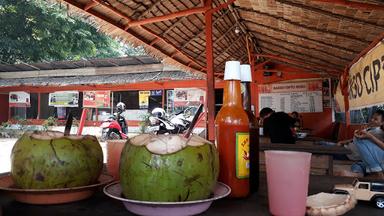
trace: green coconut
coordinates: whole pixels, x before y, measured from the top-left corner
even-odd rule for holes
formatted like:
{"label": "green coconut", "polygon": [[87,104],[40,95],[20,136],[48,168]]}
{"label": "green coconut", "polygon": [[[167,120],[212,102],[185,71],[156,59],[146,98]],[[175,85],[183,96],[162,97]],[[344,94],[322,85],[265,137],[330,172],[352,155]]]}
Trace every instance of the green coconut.
{"label": "green coconut", "polygon": [[217,181],[219,170],[219,159],[216,147],[208,141],[198,136],[193,136],[189,139],[186,139],[180,135],[155,135],[143,134],[130,139],[126,144],[122,152],[120,162],[120,177],[123,194],[128,199],[147,201],[170,202],[189,201],[209,198],[213,191]]}
{"label": "green coconut", "polygon": [[11,157],[11,175],[14,182],[18,188],[29,189],[42,189],[65,188],[89,185],[97,182],[98,178],[101,173],[103,165],[103,154],[99,143],[95,136],[65,136],[60,132],[55,132],[50,131],[46,132],[26,132],[15,144],[12,150]]}

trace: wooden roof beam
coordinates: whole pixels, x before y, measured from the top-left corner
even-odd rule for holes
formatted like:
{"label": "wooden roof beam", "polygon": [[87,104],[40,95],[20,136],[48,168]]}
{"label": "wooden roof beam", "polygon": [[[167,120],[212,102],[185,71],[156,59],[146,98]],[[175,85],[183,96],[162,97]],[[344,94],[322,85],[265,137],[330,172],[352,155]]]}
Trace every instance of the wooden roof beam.
{"label": "wooden roof beam", "polygon": [[[147,28],[143,26],[138,26],[138,28],[140,28],[145,31],[150,35],[154,37],[159,39],[161,41],[170,46],[174,49],[180,54],[187,58],[190,62],[191,61],[201,69],[199,70],[205,70],[205,67],[204,67],[193,59],[188,55],[183,52],[177,47],[173,44],[164,38],[158,35],[148,28]],[[92,0],[97,2],[108,9],[116,15],[128,21],[128,22],[133,20],[131,18],[115,8],[111,5],[107,3],[102,0]],[[75,1],[76,0],[63,0],[71,4],[76,6],[76,4],[78,8],[83,9],[83,7],[78,5],[80,4]],[[102,16],[105,18],[100,18],[104,20],[106,19],[111,21],[106,21],[112,23],[113,25],[114,21],[108,17]],[[124,30],[124,26],[122,29],[121,24],[117,24],[116,27],[117,27]],[[154,47],[150,45],[151,42],[145,44],[155,48]],[[90,13],[90,9],[86,12]],[[132,34],[132,31],[128,33]],[[154,48],[157,49],[158,50],[160,49]],[[99,16],[101,15],[100,13]],[[130,29],[126,30],[127,31]]]}
{"label": "wooden roof beam", "polygon": [[[162,34],[162,36],[166,35],[167,34],[181,23],[184,21],[188,21],[187,16],[183,16],[183,17],[175,22],[165,30]],[[196,7],[199,5],[194,5],[194,7]]]}
{"label": "wooden roof beam", "polygon": [[356,56],[354,58],[346,67],[346,71],[361,58],[367,53],[374,48],[377,44],[383,40],[384,40],[384,32],[383,32],[374,39],[368,47],[367,47]]}
{"label": "wooden roof beam", "polygon": [[324,40],[322,41],[310,38],[304,35],[299,34],[289,31],[282,30],[274,27],[268,26],[265,25],[261,23],[257,23],[253,21],[249,20],[243,20],[243,21],[252,25],[258,26],[262,28],[269,29],[280,33],[289,35],[306,40],[310,41],[314,43],[320,44],[327,47],[332,49],[336,49],[344,52],[350,54],[348,55],[355,54],[358,52],[358,51],[350,49],[350,48],[343,47],[336,44],[332,44],[327,42]]}
{"label": "wooden roof beam", "polygon": [[[287,50],[288,51],[295,52],[293,53],[304,55],[308,57],[311,56],[303,53],[307,53],[305,52],[298,52],[286,46],[287,45],[292,45],[301,49],[303,49],[308,50],[308,49],[304,47],[297,44],[291,43],[284,41],[278,42],[280,43],[275,43],[273,39],[272,40],[259,37],[258,36],[258,41],[263,42],[261,43],[272,44],[270,45],[281,47]],[[317,58],[319,60],[325,63],[329,63],[328,64],[340,66],[341,65],[335,64],[335,63],[328,60],[329,59],[333,59],[337,60],[337,63],[342,63],[343,65],[349,62],[350,60],[350,59],[340,62],[340,59],[336,59],[334,56],[330,57],[326,57],[321,58],[317,56],[319,55],[311,55],[313,56]],[[324,53],[320,53],[323,55],[324,55]],[[328,54],[325,55],[329,56]]]}
{"label": "wooden roof beam", "polygon": [[[239,37],[238,39],[234,41],[227,47],[222,51],[219,52],[221,53],[217,55],[215,59],[214,57],[214,60],[218,58],[220,56],[225,53],[229,50],[235,45],[241,41],[242,37]],[[197,58],[201,57],[202,54],[204,54],[204,52],[200,54]]]}
{"label": "wooden roof beam", "polygon": [[281,17],[267,13],[251,9],[241,8],[242,7],[237,7],[235,8],[246,13],[253,13],[261,15],[261,16],[271,18],[282,22],[287,23],[298,28],[305,29],[306,31],[310,31],[315,32],[322,34],[330,34],[336,36],[341,37],[348,40],[352,40],[357,43],[361,44],[366,47],[366,43],[361,41],[371,42],[369,41],[371,40],[363,39],[359,38],[355,36],[337,32],[326,30],[328,29],[319,29],[315,27],[313,27],[289,20],[282,17]]}
{"label": "wooden roof beam", "polygon": [[290,63],[303,66],[308,68],[311,69],[315,69],[321,71],[341,74],[342,72],[343,71],[331,70],[330,72],[329,68],[323,67],[324,66],[310,64],[295,60],[289,59],[291,58],[282,57],[278,55],[266,54],[255,54],[256,57],[263,57],[269,59],[278,60],[283,62]]}
{"label": "wooden roof beam", "polygon": [[[227,53],[227,51],[233,47],[236,42],[237,44],[240,40],[241,38],[242,40],[242,37],[238,37],[240,38],[236,40],[234,44],[233,42],[229,47],[225,48],[227,49],[225,50],[218,55],[216,56],[215,60],[219,59],[223,54]],[[233,56],[239,59],[240,61],[245,55],[248,59],[248,53],[245,52],[245,49],[244,52],[245,54],[239,57],[237,56]],[[222,61],[219,61],[219,65],[223,65],[221,64],[224,63],[226,60],[224,57]]]}
{"label": "wooden roof beam", "polygon": [[179,17],[188,16],[194,14],[206,12],[209,7],[203,6],[205,7],[200,7],[189,9],[183,10],[176,12],[168,14],[149,18],[140,20],[133,20],[129,22],[128,23],[124,29],[125,30],[126,30],[131,27],[138,26],[139,26],[152,23],[165,21],[167,20],[174,19]]}
{"label": "wooden roof beam", "polygon": [[[214,43],[216,43],[216,44],[222,40],[223,38],[228,37],[228,33],[233,30],[234,27],[235,29],[236,25],[234,25],[230,27],[225,33],[221,34],[221,36],[215,40],[214,39]],[[205,52],[203,49],[202,53],[201,51],[196,58],[198,58],[202,56]],[[214,47],[214,49],[216,48],[218,47]]]}
{"label": "wooden roof beam", "polygon": [[310,1],[317,2],[321,2],[331,4],[333,4],[345,6],[353,8],[360,10],[383,10],[384,12],[384,6],[382,5],[373,4],[360,2],[353,1],[339,0],[312,0]]}
{"label": "wooden roof beam", "polygon": [[195,14],[208,12],[206,10],[210,10],[210,12],[214,13],[229,6],[231,4],[237,0],[229,0],[228,2],[221,4],[218,6],[214,8],[210,9],[211,7],[207,6],[205,6],[194,8],[187,9],[160,16],[152,17],[140,20],[133,20],[129,22],[125,28],[125,30],[129,28],[134,26],[138,26],[157,22],[160,22],[173,19],[180,17],[183,17]]}
{"label": "wooden roof beam", "polygon": [[[86,12],[100,19],[105,21],[122,30],[125,28],[120,24],[120,22],[114,20],[91,9],[87,10]],[[132,31],[128,29],[127,32],[137,38],[137,40],[141,41],[142,43],[146,44],[159,52],[164,55],[170,57],[170,54],[168,54],[161,50],[150,45],[151,42],[146,41],[146,40],[139,35]],[[191,66],[187,66],[187,64],[186,63],[176,59],[174,59],[174,60],[182,65],[186,66],[198,71],[203,71],[206,69],[195,61],[192,62],[198,67],[196,68]],[[74,0],[62,0],[78,8],[79,9],[84,10],[84,5],[81,4]],[[115,13],[120,16],[125,16],[121,18],[129,19],[129,18],[117,11],[110,8],[111,6],[107,5],[103,5],[104,6],[108,7],[110,9]],[[171,46],[177,49],[174,45],[170,44],[163,39],[158,38],[161,40]],[[153,32],[147,32],[151,35],[156,37],[158,35],[153,35]],[[185,56],[190,59],[190,57],[182,53]],[[94,1],[98,1],[101,6],[100,0],[96,0]]]}
{"label": "wooden roof beam", "polygon": [[334,58],[337,58],[344,61],[348,61],[348,63],[351,59],[350,58],[346,58],[345,55],[335,55],[335,53],[330,51],[326,49],[317,48],[313,48],[309,46],[303,44],[293,43],[289,41],[280,39],[280,38],[272,36],[259,32],[252,32],[252,36],[253,35],[257,38],[261,36],[262,37],[270,39],[268,40],[273,40],[277,41],[281,43],[289,44],[290,45],[299,47],[305,49],[311,50],[322,53],[322,54],[330,56]]}
{"label": "wooden roof beam", "polygon": [[[201,30],[191,38],[187,40],[181,48],[182,49],[183,49],[187,46],[193,41],[198,38],[203,34],[204,34],[205,30],[203,29]],[[229,10],[228,10],[225,12],[213,21],[213,26],[219,21],[223,18],[228,14]]]}
{"label": "wooden roof beam", "polygon": [[237,0],[228,0],[227,2],[220,5],[216,7],[211,9],[212,13],[215,13],[222,9],[226,8],[230,5],[236,1]]}
{"label": "wooden roof beam", "polygon": [[325,10],[300,3],[294,2],[290,0],[275,0],[278,2],[282,4],[292,6],[290,7],[300,8],[307,11],[316,13],[320,15],[323,15],[337,19],[344,20],[354,23],[381,29],[384,30],[384,25],[380,24],[382,25],[373,22],[367,21],[360,19],[353,18],[349,16],[339,14],[335,13]]}
{"label": "wooden roof beam", "polygon": [[[277,60],[273,60],[269,62],[280,64],[287,65],[294,68],[294,70],[300,73],[312,73],[322,75],[326,75],[334,77],[339,77],[339,74],[330,74],[321,70],[321,71],[301,65],[285,62]],[[276,55],[271,52],[266,52],[266,54],[271,53],[268,55]],[[260,71],[260,68],[259,69]]]}
{"label": "wooden roof beam", "polygon": [[90,1],[85,5],[83,9],[86,11],[87,11],[92,8],[99,4],[100,3],[93,1],[95,0],[92,0]]}
{"label": "wooden roof beam", "polygon": [[157,7],[163,0],[157,0],[156,2],[149,6],[151,7],[148,8],[136,17],[138,18],[136,19],[140,19],[144,17],[149,13],[151,12],[153,8]]}
{"label": "wooden roof beam", "polygon": [[296,57],[303,60],[303,61],[307,61],[312,63],[314,64],[321,65],[325,67],[330,67],[339,68],[340,70],[345,66],[342,64],[336,64],[324,59],[320,58],[316,57],[318,56],[313,56],[303,53],[295,51],[296,50],[289,49],[286,47],[282,47],[273,43],[272,43],[264,41],[262,43],[269,45],[266,47],[264,46],[262,47],[270,49],[275,48],[272,50],[278,50],[280,49],[285,51],[283,53],[287,55],[291,55],[294,54],[295,56]]}

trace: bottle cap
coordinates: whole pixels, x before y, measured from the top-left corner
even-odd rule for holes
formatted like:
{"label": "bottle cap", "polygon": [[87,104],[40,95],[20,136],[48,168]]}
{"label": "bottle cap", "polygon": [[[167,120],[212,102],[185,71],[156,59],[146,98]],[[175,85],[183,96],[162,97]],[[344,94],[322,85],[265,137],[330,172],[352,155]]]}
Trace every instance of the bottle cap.
{"label": "bottle cap", "polygon": [[240,62],[238,61],[227,61],[225,64],[224,80],[240,80]]}
{"label": "bottle cap", "polygon": [[241,66],[240,64],[241,78],[241,82],[252,82],[252,78],[250,65],[248,64],[242,64]]}

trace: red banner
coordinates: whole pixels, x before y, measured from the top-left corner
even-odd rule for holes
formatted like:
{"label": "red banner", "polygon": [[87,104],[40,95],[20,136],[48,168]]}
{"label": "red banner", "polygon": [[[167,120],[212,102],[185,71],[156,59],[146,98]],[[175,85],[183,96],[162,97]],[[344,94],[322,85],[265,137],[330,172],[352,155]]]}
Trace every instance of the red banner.
{"label": "red banner", "polygon": [[87,91],[83,92],[83,107],[94,108],[110,108],[110,91]]}

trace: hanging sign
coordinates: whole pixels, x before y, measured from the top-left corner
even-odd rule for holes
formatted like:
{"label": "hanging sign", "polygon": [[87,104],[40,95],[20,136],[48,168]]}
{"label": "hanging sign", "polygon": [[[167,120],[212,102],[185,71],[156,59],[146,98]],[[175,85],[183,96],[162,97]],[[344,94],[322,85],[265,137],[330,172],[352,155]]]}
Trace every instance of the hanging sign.
{"label": "hanging sign", "polygon": [[349,73],[348,87],[349,97],[349,106],[351,110],[354,110],[378,104],[384,103],[384,44],[382,40],[378,45],[377,45],[363,57],[350,68]]}
{"label": "hanging sign", "polygon": [[144,109],[148,108],[149,104],[149,97],[151,93],[151,91],[139,91],[139,105],[140,109]]}
{"label": "hanging sign", "polygon": [[150,92],[150,96],[162,96],[162,90],[151,90]]}
{"label": "hanging sign", "polygon": [[30,94],[26,92],[20,91],[16,91],[18,92],[9,92],[9,107],[30,107]]}
{"label": "hanging sign", "polygon": [[263,109],[264,107],[268,107],[276,111],[281,111],[285,112],[290,113],[295,111],[300,113],[311,112],[323,112],[322,82],[323,81],[313,81],[311,82],[283,83],[264,85],[258,85],[259,95],[259,110]]}
{"label": "hanging sign", "polygon": [[188,106],[197,106],[201,104],[199,103],[204,103],[205,93],[205,91],[201,89],[197,88],[177,88],[179,89],[174,89],[174,105],[175,107]]}
{"label": "hanging sign", "polygon": [[83,92],[83,107],[94,108],[110,108],[110,91],[87,91]]}
{"label": "hanging sign", "polygon": [[79,97],[79,92],[77,91],[61,91],[57,92],[49,93],[49,106],[62,107],[78,107]]}

